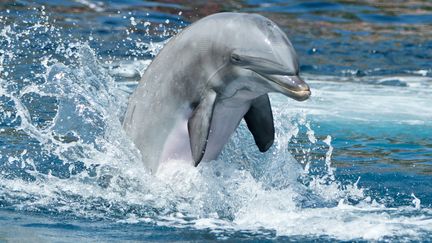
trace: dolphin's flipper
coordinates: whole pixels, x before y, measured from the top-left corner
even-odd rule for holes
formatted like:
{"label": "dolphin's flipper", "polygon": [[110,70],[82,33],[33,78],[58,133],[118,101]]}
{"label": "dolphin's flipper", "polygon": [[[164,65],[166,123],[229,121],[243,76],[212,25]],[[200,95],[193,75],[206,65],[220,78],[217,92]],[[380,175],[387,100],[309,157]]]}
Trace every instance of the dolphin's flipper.
{"label": "dolphin's flipper", "polygon": [[210,127],[214,108],[216,97],[216,92],[211,89],[206,95],[200,102],[193,112],[192,116],[188,119],[188,127],[190,143],[192,155],[196,167],[198,165],[203,157],[206,147],[208,138],[210,131]]}
{"label": "dolphin's flipper", "polygon": [[255,99],[252,103],[250,108],[244,117],[247,125],[254,138],[256,144],[261,152],[267,151],[272,145],[274,141],[274,135],[275,131],[274,127],[273,118],[270,101],[268,95],[266,94]]}

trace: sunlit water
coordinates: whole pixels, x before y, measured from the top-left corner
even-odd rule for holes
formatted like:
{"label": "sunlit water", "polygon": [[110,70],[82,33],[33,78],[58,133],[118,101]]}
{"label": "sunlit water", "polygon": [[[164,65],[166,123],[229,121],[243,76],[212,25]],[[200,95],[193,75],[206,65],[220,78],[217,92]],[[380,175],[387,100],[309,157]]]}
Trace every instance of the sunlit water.
{"label": "sunlit water", "polygon": [[[125,3],[121,1],[103,2],[81,0],[72,2],[65,1],[52,5],[44,1],[0,4],[0,241],[30,241],[206,240],[214,239],[285,240],[428,240],[432,232],[432,95],[431,46],[430,35],[431,14],[422,8],[363,5],[352,5],[335,2],[315,2],[265,3],[252,1],[224,6],[181,5],[134,1]],[[276,128],[276,144],[265,154],[259,153],[243,122],[218,160],[194,168],[175,161],[164,166],[156,176],[148,174],[143,166],[139,152],[124,133],[121,124],[129,96],[151,60],[169,38],[198,17],[223,9],[265,13],[282,27],[293,41],[301,60],[303,76],[311,86],[313,94],[310,100],[300,103],[279,95],[271,95]],[[401,13],[388,17],[379,7]]]}

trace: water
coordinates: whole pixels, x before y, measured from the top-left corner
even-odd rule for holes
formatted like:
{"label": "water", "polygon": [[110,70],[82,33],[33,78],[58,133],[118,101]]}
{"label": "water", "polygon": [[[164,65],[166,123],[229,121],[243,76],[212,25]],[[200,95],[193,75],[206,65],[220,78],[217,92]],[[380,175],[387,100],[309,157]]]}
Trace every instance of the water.
{"label": "water", "polygon": [[[432,230],[432,109],[430,105],[432,98],[431,5],[427,2],[404,1],[397,4],[380,2],[350,3],[343,1],[227,1],[223,3],[191,2],[184,4],[168,1],[161,3],[141,1],[106,1],[79,0],[71,1],[19,1],[0,4],[0,241],[133,241],[144,240],[181,241],[222,239],[266,241],[275,240],[305,241],[364,240],[395,241],[415,240],[428,241]],[[179,165],[174,161],[155,176],[149,175],[142,166],[140,155],[120,127],[129,96],[146,67],[168,39],[190,23],[211,13],[225,10],[261,13],[274,20],[289,36],[299,54],[303,76],[310,84],[313,94],[310,100],[300,103],[279,95],[272,95],[276,129],[276,143],[266,155],[258,152],[243,122],[217,162],[203,163],[197,168]]]}

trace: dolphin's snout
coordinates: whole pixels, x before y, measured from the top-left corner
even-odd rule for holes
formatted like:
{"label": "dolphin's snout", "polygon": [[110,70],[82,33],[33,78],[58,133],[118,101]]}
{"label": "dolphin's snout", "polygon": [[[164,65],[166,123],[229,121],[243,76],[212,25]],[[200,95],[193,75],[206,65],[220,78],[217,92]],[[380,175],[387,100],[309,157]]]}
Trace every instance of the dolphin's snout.
{"label": "dolphin's snout", "polygon": [[302,79],[298,76],[285,76],[289,81],[287,82],[287,86],[289,86],[292,90],[297,91],[310,91],[310,88],[308,84]]}
{"label": "dolphin's snout", "polygon": [[297,91],[297,93],[295,95],[291,96],[290,97],[298,101],[302,101],[306,100],[310,97],[311,93],[311,91],[310,90],[306,90],[304,91]]}
{"label": "dolphin's snout", "polygon": [[310,88],[308,84],[302,79],[299,76],[295,75],[269,75],[268,78],[269,79],[275,84],[278,91],[298,101],[303,101],[309,98],[311,94]]}

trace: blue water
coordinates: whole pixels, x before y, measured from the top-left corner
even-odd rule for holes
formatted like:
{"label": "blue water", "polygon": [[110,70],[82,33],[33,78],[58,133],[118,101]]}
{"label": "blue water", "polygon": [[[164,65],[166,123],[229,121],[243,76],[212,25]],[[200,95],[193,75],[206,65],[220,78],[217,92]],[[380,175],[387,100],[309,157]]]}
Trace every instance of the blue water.
{"label": "blue water", "polygon": [[[432,69],[432,11],[429,2],[406,1],[397,4],[371,1],[360,3],[341,1],[226,1],[222,3],[166,1],[107,1],[78,0],[74,1],[20,1],[0,3],[0,241],[60,241],[201,241],[217,239],[263,241],[279,240],[294,241],[404,241],[409,240],[428,241],[432,232]],[[193,168],[172,163],[155,176],[148,174],[143,167],[138,151],[122,130],[121,121],[130,95],[149,63],[170,37],[201,17],[220,11],[256,12],[271,18],[287,33],[299,54],[302,76],[310,84],[313,95],[308,101],[300,103],[279,95],[272,95],[276,129],[276,142],[269,152],[260,154],[243,122],[218,160]]]}

